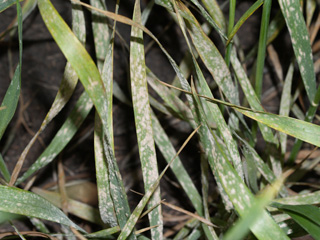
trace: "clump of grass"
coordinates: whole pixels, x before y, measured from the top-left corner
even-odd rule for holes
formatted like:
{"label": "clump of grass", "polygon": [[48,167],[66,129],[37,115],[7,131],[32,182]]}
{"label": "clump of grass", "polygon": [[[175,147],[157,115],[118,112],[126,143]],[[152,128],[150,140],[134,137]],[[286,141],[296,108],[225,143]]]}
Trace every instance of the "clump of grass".
{"label": "clump of grass", "polygon": [[[316,167],[320,157],[311,157],[320,145],[320,129],[315,119],[320,98],[320,90],[317,86],[312,49],[319,28],[313,19],[318,10],[316,0],[307,0],[305,6],[296,1],[279,0],[279,8],[271,1],[257,1],[235,22],[237,1],[230,1],[228,23],[217,1],[202,1],[192,0],[188,3],[180,1],[158,0],[152,1],[141,10],[140,1],[135,1],[132,19],[118,14],[120,3],[115,2],[115,12],[108,11],[104,1],[92,0],[88,3],[72,0],[72,30],[66,23],[49,0],[26,0],[21,9],[19,0],[10,0],[0,3],[0,11],[16,6],[17,18],[1,36],[18,34],[19,44],[19,61],[10,85],[3,98],[0,110],[0,140],[4,134],[16,111],[20,95],[23,39],[22,32],[23,22],[34,8],[38,9],[47,28],[67,60],[64,75],[55,99],[42,124],[20,156],[12,172],[8,171],[6,163],[0,153],[0,215],[1,223],[9,221],[15,229],[14,233],[1,233],[0,237],[31,235],[54,239],[57,234],[66,238],[119,239],[161,239],[169,237],[175,239],[243,239],[255,237],[259,239],[286,239],[309,234],[317,239],[320,235],[319,202],[319,192],[307,186],[302,192],[295,192],[291,186],[299,183],[304,175]],[[98,209],[74,199],[67,190],[63,168],[59,160],[59,192],[54,192],[32,187],[35,177],[29,178],[52,162],[67,146],[93,107],[96,111],[94,123],[94,153],[96,174]],[[128,200],[128,194],[116,159],[113,126],[118,119],[113,119],[113,96],[133,110],[144,191],[143,197],[135,207]],[[159,40],[145,25],[153,12],[155,4],[167,10],[184,39],[188,52],[179,66]],[[25,159],[38,137],[69,101],[79,80],[84,87],[84,91],[49,145],[26,171],[21,171]],[[119,23],[131,26],[130,44],[123,43],[129,52],[130,96],[126,96],[114,79],[114,44]],[[270,60],[278,75],[279,84],[282,88],[278,114],[267,112],[261,103],[263,88],[264,70],[267,52]],[[145,63],[144,36],[150,37],[166,57],[176,75],[175,80],[159,79]],[[196,214],[161,200],[160,181],[170,167],[178,185],[184,192]],[[259,8],[262,8],[259,40],[249,53],[245,55],[236,33]],[[162,124],[161,116],[167,116],[184,122],[193,130],[177,152]],[[273,51],[273,43],[286,28],[289,33],[294,55],[284,79],[281,73],[287,70],[277,60],[282,53]],[[201,168],[200,180],[201,188],[197,188],[188,170],[191,166],[185,166],[179,155],[192,138],[197,142],[198,152],[194,153],[192,164]],[[168,231],[163,216],[163,205],[168,206],[188,216],[189,220]],[[84,10],[91,14],[91,22],[96,61],[88,54],[85,46],[87,33]],[[98,226],[100,231],[87,232],[68,217],[69,213]],[[20,232],[11,221],[30,221],[38,231]],[[148,214],[148,228],[136,230],[137,220]],[[60,224],[59,232],[49,231],[43,219]],[[158,168],[157,148],[168,164],[162,171]],[[307,111],[302,111],[296,101],[304,95]],[[292,88],[300,76],[304,90]],[[288,147],[287,134],[296,139],[292,147]],[[252,76],[248,74],[247,61],[253,61]],[[219,91],[214,91],[207,82],[208,75]],[[297,156],[301,152],[308,152],[300,163]],[[210,189],[215,189],[218,197],[210,198]],[[215,41],[226,46],[222,52],[216,46]],[[258,151],[259,144],[265,145],[265,154]],[[216,32],[220,39],[211,39],[211,31]],[[275,15],[270,14],[272,9],[279,12]],[[264,139],[257,141],[258,134]],[[302,12],[306,12],[306,23]]]}

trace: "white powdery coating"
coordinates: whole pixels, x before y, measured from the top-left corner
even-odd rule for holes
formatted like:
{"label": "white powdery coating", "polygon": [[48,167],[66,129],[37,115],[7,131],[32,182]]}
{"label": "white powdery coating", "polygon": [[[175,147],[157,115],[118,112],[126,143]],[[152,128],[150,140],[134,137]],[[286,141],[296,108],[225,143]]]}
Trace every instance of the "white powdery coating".
{"label": "white powdery coating", "polygon": [[86,38],[86,34],[85,21],[84,14],[82,10],[81,5],[75,3],[71,3],[78,7],[72,8],[72,29],[77,38],[83,43],[85,42]]}
{"label": "white powdery coating", "polygon": [[100,216],[104,223],[108,223],[109,225],[113,227],[117,225],[117,222],[114,215],[113,209],[113,205],[110,194],[109,186],[109,182],[108,169],[107,169],[103,153],[103,146],[100,138],[97,132],[94,135],[95,160],[96,164],[97,180],[98,191]]}
{"label": "white powdery coating", "polygon": [[[306,27],[301,9],[298,1],[280,0],[279,2],[286,21],[291,38],[294,50],[299,67],[304,84],[310,101],[312,102],[314,98],[316,89],[316,84],[314,71],[313,66],[313,58],[309,39],[309,35]],[[300,48],[303,47],[303,49]]]}
{"label": "white powdery coating", "polygon": [[[159,175],[158,172],[157,162],[152,128],[151,115],[147,85],[146,71],[145,64],[143,43],[134,42],[140,39],[143,41],[142,31],[133,26],[131,35],[135,40],[131,41],[130,60],[130,70],[131,80],[132,98],[134,109],[137,137],[138,141],[140,158],[142,166],[143,177],[146,191],[150,188],[153,183],[155,183]],[[163,225],[161,215],[161,205],[152,210],[148,216],[152,225],[159,225],[156,229],[152,229],[151,232],[152,239],[162,239],[162,233]],[[149,202],[149,206],[156,206],[161,201],[160,188],[157,188]],[[135,8],[134,18],[140,18],[138,12],[137,4]]]}
{"label": "white powdery coating", "polygon": [[194,43],[201,57],[207,68],[226,96],[230,102],[234,104],[239,105],[238,93],[233,82],[228,68],[226,65],[224,60],[219,52],[215,46],[211,41],[201,29],[201,27],[191,22],[192,30],[191,35]]}
{"label": "white powdery coating", "polygon": [[[105,16],[101,13],[96,11],[92,11],[92,17],[93,19],[92,24],[94,35],[94,37],[96,52],[98,60],[103,60],[106,56],[107,47],[110,35],[109,32],[108,24],[108,20],[106,16]],[[106,6],[99,0],[90,0],[91,5],[96,8],[103,10],[106,10]]]}

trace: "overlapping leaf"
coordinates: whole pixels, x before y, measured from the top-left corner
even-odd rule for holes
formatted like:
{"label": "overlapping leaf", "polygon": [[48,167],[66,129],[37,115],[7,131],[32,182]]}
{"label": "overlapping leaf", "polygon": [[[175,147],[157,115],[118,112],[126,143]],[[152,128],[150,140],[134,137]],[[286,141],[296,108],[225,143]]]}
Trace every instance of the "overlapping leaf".
{"label": "overlapping leaf", "polygon": [[314,103],[316,92],[316,83],[314,70],[313,65],[313,59],[310,42],[309,36],[301,9],[299,1],[291,0],[278,0],[280,6],[288,28],[289,32],[291,36],[291,40],[292,44],[299,67],[300,71],[304,84],[307,94],[311,103]]}
{"label": "overlapping leaf", "polygon": [[0,200],[1,204],[0,207],[0,211],[18,214],[27,216],[31,217],[35,217],[55,222],[69,226],[77,229],[81,231],[85,231],[84,230],[72,222],[63,212],[46,200],[37,195],[33,193],[16,188],[0,185]]}
{"label": "overlapping leaf", "polygon": [[[131,31],[130,54],[130,75],[131,81],[132,101],[134,110],[135,122],[139,151],[141,165],[144,182],[144,187],[146,192],[149,190],[158,177],[158,173],[157,160],[154,142],[151,118],[151,108],[150,110],[146,73],[143,39],[143,31],[136,27],[132,27]],[[151,233],[152,239],[163,239],[163,225],[161,217],[161,205],[154,207],[161,202],[160,189],[159,187],[154,193],[148,204],[149,208],[155,208],[148,214],[150,226],[158,226],[151,229]],[[141,16],[139,0],[137,0],[134,7],[133,20],[140,24],[141,22]]]}

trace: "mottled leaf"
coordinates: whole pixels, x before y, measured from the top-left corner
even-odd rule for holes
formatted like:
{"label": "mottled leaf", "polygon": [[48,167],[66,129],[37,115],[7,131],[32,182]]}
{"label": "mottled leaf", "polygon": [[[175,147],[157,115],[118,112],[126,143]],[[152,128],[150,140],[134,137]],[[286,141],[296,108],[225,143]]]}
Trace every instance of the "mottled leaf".
{"label": "mottled leaf", "polygon": [[281,9],[287,25],[289,32],[291,36],[291,40],[292,44],[299,67],[302,79],[304,83],[305,89],[311,103],[316,104],[314,101],[316,93],[316,82],[314,69],[313,64],[313,57],[310,42],[309,35],[300,6],[300,2],[295,0],[278,0]]}
{"label": "mottled leaf", "polygon": [[[132,27],[131,31],[130,52],[130,74],[131,82],[132,100],[134,112],[137,137],[138,142],[140,159],[144,183],[144,187],[146,192],[150,189],[152,185],[157,179],[159,175],[158,174],[157,160],[154,142],[151,118],[151,112],[148,93],[146,73],[143,39],[143,31],[136,27]],[[163,226],[161,214],[161,205],[155,208],[153,207],[161,202],[160,189],[159,187],[154,193],[148,204],[148,208],[154,208],[148,215],[150,224],[150,226],[158,226],[151,229],[151,235],[152,239],[163,239]],[[141,16],[139,0],[136,0],[132,19],[140,24],[141,22]]]}
{"label": "mottled leaf", "polygon": [[33,193],[16,188],[0,185],[0,200],[1,204],[0,207],[0,211],[23,215],[31,217],[35,217],[55,222],[69,226],[77,229],[84,232],[84,230],[72,222],[63,212],[46,200],[39,196]]}

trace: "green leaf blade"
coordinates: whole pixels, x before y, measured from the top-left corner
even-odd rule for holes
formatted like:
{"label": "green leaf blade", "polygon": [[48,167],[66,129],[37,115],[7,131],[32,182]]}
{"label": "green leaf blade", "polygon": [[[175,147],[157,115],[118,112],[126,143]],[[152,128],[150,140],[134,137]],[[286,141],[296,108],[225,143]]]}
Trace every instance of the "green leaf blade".
{"label": "green leaf blade", "polygon": [[1,204],[0,207],[0,211],[23,215],[31,217],[39,218],[55,222],[75,228],[80,231],[84,232],[84,230],[72,222],[63,212],[53,205],[46,200],[37,195],[33,193],[16,188],[0,185],[0,200]]}
{"label": "green leaf blade", "polygon": [[312,144],[316,146],[320,146],[320,126],[296,119],[284,116],[277,115],[269,113],[262,113],[264,112],[256,113],[257,112],[236,109],[241,112],[247,116],[268,126],[282,132]]}
{"label": "green leaf blade", "polygon": [[302,79],[309,99],[313,105],[316,93],[316,82],[314,69],[313,64],[313,59],[310,42],[309,35],[303,15],[301,11],[300,1],[290,0],[291,1],[283,0],[278,0],[280,6],[288,28],[291,38],[292,43],[295,54],[299,67]]}
{"label": "green leaf blade", "polygon": [[[136,27],[132,27],[131,31],[130,54],[130,72],[131,82],[132,100],[134,111],[136,130],[141,164],[145,191],[147,192],[155,181],[156,181],[159,175],[158,173],[157,160],[153,135],[151,116],[151,110],[149,102],[149,97],[147,83],[145,60],[143,41],[143,34],[142,30]],[[151,233],[152,239],[163,239],[163,224],[161,215],[161,205],[158,205],[161,202],[160,189],[159,187],[154,193],[150,200],[148,205],[149,209],[157,205],[148,215],[149,218],[150,226],[158,226],[151,229]],[[133,20],[140,24],[141,22],[140,2],[136,0],[133,17]]]}

